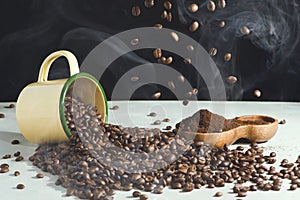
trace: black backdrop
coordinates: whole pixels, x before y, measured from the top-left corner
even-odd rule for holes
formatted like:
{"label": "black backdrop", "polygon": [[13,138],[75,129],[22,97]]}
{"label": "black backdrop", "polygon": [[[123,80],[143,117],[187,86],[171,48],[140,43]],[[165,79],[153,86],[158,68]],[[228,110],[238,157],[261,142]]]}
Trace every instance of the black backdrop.
{"label": "black backdrop", "polygon": [[[224,79],[228,100],[267,100],[296,101],[300,99],[299,28],[299,10],[296,1],[265,1],[247,0],[242,2],[237,0],[227,1],[227,7],[223,10],[219,9],[213,14],[207,12],[205,5],[200,6],[200,15],[190,15],[186,8],[192,1],[184,0],[171,0],[172,4],[173,22],[169,23],[160,18],[163,8],[163,1],[156,1],[157,5],[152,9],[145,8],[141,0],[115,0],[109,1],[95,0],[11,0],[1,2],[0,11],[0,22],[1,26],[0,37],[0,101],[15,101],[21,89],[29,83],[36,81],[40,65],[45,57],[50,53],[59,49],[67,49],[76,54],[80,63],[84,60],[85,56],[100,42],[109,36],[122,31],[138,27],[152,26],[156,23],[162,23],[165,27],[177,30],[187,34],[200,42],[207,49],[212,46],[219,46],[221,51],[226,48],[232,51],[234,59],[228,64],[220,61],[220,57],[214,58]],[[150,50],[136,52],[141,59],[133,59],[125,56],[117,60],[100,80],[109,98],[115,82],[127,70],[143,61],[151,62],[155,61]],[[198,99],[209,99],[207,89],[200,79],[186,64],[173,62],[173,65],[187,77],[193,86],[199,88]],[[149,85],[138,89],[131,99],[150,99],[153,92],[160,90],[163,94],[161,99],[175,99],[174,95],[167,89],[156,85]],[[63,60],[58,60],[50,70],[50,79],[68,77],[68,71]],[[201,24],[201,28],[197,33],[191,34],[186,27],[196,18]],[[250,36],[239,36],[239,28],[242,23],[246,23],[252,30]],[[141,17],[132,17],[131,12],[132,5],[139,5],[142,9]],[[219,19],[225,19],[228,24],[222,31],[213,27]],[[234,84],[227,83],[226,78],[230,75],[238,76],[238,82]],[[252,93],[256,89],[260,89],[263,95],[259,98]]]}

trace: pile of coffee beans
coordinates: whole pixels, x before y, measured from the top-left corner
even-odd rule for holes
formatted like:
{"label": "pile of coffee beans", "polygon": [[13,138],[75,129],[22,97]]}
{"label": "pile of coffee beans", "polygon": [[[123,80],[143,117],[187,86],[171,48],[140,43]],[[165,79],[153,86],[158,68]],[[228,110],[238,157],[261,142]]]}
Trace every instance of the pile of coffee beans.
{"label": "pile of coffee beans", "polygon": [[[73,135],[69,141],[56,144],[45,144],[38,147],[34,155],[29,158],[32,163],[43,170],[59,176],[55,184],[67,188],[67,196],[74,195],[83,199],[113,199],[114,190],[120,190],[129,191],[133,189],[137,189],[152,193],[161,194],[164,188],[179,189],[183,192],[189,192],[201,188],[224,187],[226,183],[236,183],[232,191],[240,197],[246,196],[249,191],[258,191],[281,190],[282,179],[291,179],[290,191],[300,187],[299,179],[300,177],[300,156],[294,164],[285,159],[281,163],[281,170],[277,170],[271,164],[276,163],[276,153],[272,152],[268,155],[264,155],[264,151],[257,143],[252,143],[249,148],[239,146],[235,149],[230,149],[225,146],[221,149],[210,146],[200,142],[194,142],[192,138],[184,135],[177,129],[164,132],[158,129],[130,128],[125,128],[115,125],[102,123],[96,113],[97,109],[84,104],[79,100],[74,100],[66,98],[66,114],[69,126],[73,131]],[[147,199],[146,195],[136,192],[132,195]],[[219,192],[212,195],[219,198],[223,194]],[[84,111],[80,110],[81,106],[90,108]],[[245,183],[251,183],[250,187],[245,185]],[[78,110],[70,110],[77,106]],[[70,106],[70,102],[77,105]],[[208,111],[201,111],[208,114]]]}

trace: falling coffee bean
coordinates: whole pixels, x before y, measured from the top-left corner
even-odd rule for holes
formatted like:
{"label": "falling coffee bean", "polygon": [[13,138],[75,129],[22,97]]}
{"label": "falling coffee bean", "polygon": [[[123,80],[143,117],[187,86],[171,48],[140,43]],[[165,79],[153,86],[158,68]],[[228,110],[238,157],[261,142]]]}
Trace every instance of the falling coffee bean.
{"label": "falling coffee bean", "polygon": [[166,63],[168,65],[172,63],[173,61],[173,59],[170,55],[166,60],[165,64]]}
{"label": "falling coffee bean", "polygon": [[250,31],[248,27],[247,26],[243,26],[240,30],[241,33],[245,35],[249,35],[250,33]]}
{"label": "falling coffee bean", "polygon": [[23,184],[19,184],[15,187],[18,189],[24,189],[25,187],[25,185]]}
{"label": "falling coffee bean", "polygon": [[168,81],[168,84],[169,88],[174,90],[175,89],[175,85],[173,81]]}
{"label": "falling coffee bean", "polygon": [[185,64],[191,64],[191,62],[192,62],[190,58],[185,58],[184,61]]}
{"label": "falling coffee bean", "polygon": [[5,114],[1,113],[0,114],[0,118],[5,118]]}
{"label": "falling coffee bean", "polygon": [[196,88],[195,87],[192,91],[193,96],[194,95],[197,95],[198,93],[198,89]]}
{"label": "falling coffee bean", "polygon": [[225,27],[225,21],[221,21],[220,20],[219,25],[221,28]]}
{"label": "falling coffee bean", "polygon": [[225,62],[226,61],[230,61],[232,56],[231,53],[226,53],[224,57]]}
{"label": "falling coffee bean", "polygon": [[231,77],[230,75],[227,79],[229,83],[233,84],[237,82],[237,77],[231,75]]}
{"label": "falling coffee bean", "polygon": [[187,50],[191,52],[194,51],[194,47],[192,45],[188,45],[187,48]]}
{"label": "falling coffee bean", "polygon": [[132,9],[132,15],[135,16],[140,16],[141,12],[140,7],[138,6],[133,6]]}
{"label": "falling coffee bean", "polygon": [[145,7],[148,8],[152,8],[155,4],[154,0],[145,0],[144,3]]}
{"label": "falling coffee bean", "polygon": [[214,12],[216,7],[214,1],[210,0],[207,5],[207,9],[211,12]]}
{"label": "falling coffee bean", "polygon": [[14,145],[20,144],[20,141],[16,139],[14,140],[13,141],[12,139],[11,144]]}
{"label": "falling coffee bean", "polygon": [[261,98],[261,91],[257,89],[255,90],[254,91],[254,95],[259,98],[260,96]]}
{"label": "falling coffee bean", "polygon": [[164,4],[165,9],[170,10],[172,9],[172,3],[169,1],[165,1]]}
{"label": "falling coffee bean", "polygon": [[153,122],[153,125],[160,125],[161,123],[161,121],[159,120],[157,120]]}
{"label": "falling coffee bean", "polygon": [[226,1],[224,0],[218,0],[218,6],[220,9],[224,9],[226,6]]}
{"label": "falling coffee bean", "polygon": [[280,121],[279,124],[283,125],[286,124],[286,120],[284,119]]}
{"label": "falling coffee bean", "polygon": [[184,84],[185,80],[184,76],[180,75],[179,74],[178,79],[182,84],[183,82]]}
{"label": "falling coffee bean", "polygon": [[170,33],[170,34],[174,41],[177,42],[179,41],[179,37],[177,33],[173,32]]}
{"label": "falling coffee bean", "polygon": [[171,22],[173,17],[171,12],[170,11],[167,15],[167,18],[166,18],[168,22]]}
{"label": "falling coffee bean", "polygon": [[209,51],[209,55],[211,56],[215,56],[217,53],[217,49],[215,48],[211,48]]}
{"label": "falling coffee bean", "polygon": [[190,33],[191,32],[194,32],[198,30],[199,28],[199,22],[198,21],[194,21],[194,23],[193,21],[189,28]]}
{"label": "falling coffee bean", "polygon": [[154,99],[159,99],[161,96],[161,92],[157,92],[153,94],[152,97]]}
{"label": "falling coffee bean", "polygon": [[192,13],[193,13],[197,12],[199,7],[198,6],[196,3],[193,3],[189,5],[188,10]]}
{"label": "falling coffee bean", "polygon": [[160,48],[156,48],[153,52],[153,56],[157,59],[162,57],[162,50]]}
{"label": "falling coffee bean", "polygon": [[162,20],[163,19],[167,19],[168,15],[168,13],[165,9],[161,15]]}
{"label": "falling coffee bean", "polygon": [[110,108],[112,110],[118,110],[119,108],[120,107],[116,105]]}

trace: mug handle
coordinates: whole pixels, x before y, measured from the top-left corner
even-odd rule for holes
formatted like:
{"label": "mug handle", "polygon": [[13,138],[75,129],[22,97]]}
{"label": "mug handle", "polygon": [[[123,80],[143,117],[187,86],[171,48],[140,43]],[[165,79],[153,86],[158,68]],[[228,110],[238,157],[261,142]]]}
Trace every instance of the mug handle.
{"label": "mug handle", "polygon": [[64,50],[59,50],[61,51],[57,51],[49,55],[43,62],[40,69],[38,78],[38,82],[46,82],[48,79],[48,75],[51,64],[58,58],[64,56],[68,61],[70,69],[70,76],[79,73],[79,68],[77,60],[75,56],[71,52]]}

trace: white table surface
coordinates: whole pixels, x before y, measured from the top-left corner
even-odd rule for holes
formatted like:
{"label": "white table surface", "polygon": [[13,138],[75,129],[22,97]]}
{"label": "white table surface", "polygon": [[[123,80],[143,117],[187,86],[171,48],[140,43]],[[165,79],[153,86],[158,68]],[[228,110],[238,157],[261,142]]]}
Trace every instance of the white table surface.
{"label": "white table surface", "polygon": [[[277,156],[277,162],[274,166],[279,169],[278,165],[283,158],[286,158],[293,163],[300,154],[300,103],[272,102],[205,102],[201,101],[195,102],[190,102],[187,106],[183,106],[181,102],[173,101],[115,101],[109,103],[109,108],[116,104],[121,108],[118,110],[109,110],[109,123],[121,124],[124,126],[159,127],[163,128],[167,125],[174,125],[182,119],[192,114],[201,108],[209,109],[212,112],[221,114],[228,118],[245,115],[267,115],[280,119],[285,119],[287,123],[284,125],[280,125],[276,134],[271,140],[266,143],[260,144],[264,149],[266,153],[276,150]],[[45,200],[62,199],[78,199],[75,197],[65,197],[66,188],[54,185],[57,177],[44,172],[32,165],[28,158],[34,151],[37,146],[27,142],[18,129],[15,114],[15,109],[3,108],[11,103],[0,103],[0,113],[4,113],[6,117],[0,120],[0,164],[7,163],[10,165],[10,171],[4,174],[0,174],[0,200],[13,199],[29,199],[36,200],[41,199]],[[203,188],[187,193],[181,193],[180,190],[174,190],[164,189],[164,193],[160,195],[148,193],[149,199],[165,200],[186,199],[238,199],[235,194],[231,193],[233,184],[227,184],[222,188],[217,188],[211,189]],[[280,199],[300,199],[300,189],[293,191],[289,191],[289,181],[285,180],[281,191],[270,191],[266,192],[260,191],[247,193],[247,197],[239,199]],[[17,163],[14,159],[1,159],[3,155],[16,153],[15,152],[20,150],[25,160]],[[117,191],[114,199],[130,199],[132,192],[123,192]],[[163,123],[159,126],[149,125],[157,119],[161,120],[166,117],[172,120],[168,123]],[[25,189],[19,191],[15,188],[18,183],[25,183]],[[19,139],[22,143],[18,145],[11,145],[12,139]],[[34,176],[40,172],[45,174],[44,179],[38,179]],[[213,196],[217,191],[221,191],[224,195],[218,198]],[[16,178],[13,174],[15,170],[19,170],[22,174]],[[151,112],[157,112],[157,117],[152,117],[146,116]],[[237,145],[232,146],[234,149]]]}

